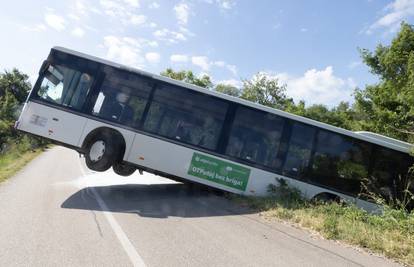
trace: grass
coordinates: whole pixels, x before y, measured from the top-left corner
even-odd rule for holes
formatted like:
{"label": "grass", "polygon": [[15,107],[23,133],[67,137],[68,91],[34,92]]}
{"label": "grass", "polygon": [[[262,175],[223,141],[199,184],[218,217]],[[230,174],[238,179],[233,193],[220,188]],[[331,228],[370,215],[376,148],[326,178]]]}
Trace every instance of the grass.
{"label": "grass", "polygon": [[249,206],[262,214],[266,218],[286,221],[300,226],[306,229],[317,232],[327,239],[338,240],[348,244],[355,245],[386,256],[402,263],[414,266],[414,211],[408,213],[403,210],[397,210],[385,207],[382,214],[371,214],[352,205],[347,205],[336,203],[314,203],[303,199],[297,190],[288,189],[284,186],[276,187],[273,186],[272,195],[268,197],[248,197],[234,196],[233,199],[241,204]]}
{"label": "grass", "polygon": [[11,177],[27,164],[29,162],[42,152],[42,148],[30,149],[28,148],[26,142],[17,144],[13,144],[4,152],[0,154],[0,183]]}

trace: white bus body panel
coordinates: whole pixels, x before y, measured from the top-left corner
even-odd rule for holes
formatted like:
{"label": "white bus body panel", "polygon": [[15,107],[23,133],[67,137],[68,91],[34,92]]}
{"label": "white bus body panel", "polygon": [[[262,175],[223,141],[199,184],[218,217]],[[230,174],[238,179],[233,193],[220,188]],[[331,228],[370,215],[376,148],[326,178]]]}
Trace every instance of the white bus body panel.
{"label": "white bus body panel", "polygon": [[17,129],[54,140],[73,146],[77,146],[88,118],[55,108],[29,101],[26,104],[20,116],[19,122]]}
{"label": "white bus body panel", "polygon": [[[201,152],[179,145],[141,134],[136,134],[130,153],[127,157],[127,161],[146,167],[193,181],[231,192],[246,195],[264,196],[268,194],[268,187],[271,183],[277,185],[277,178],[281,178],[286,180],[290,186],[298,189],[302,192],[303,196],[309,199],[321,193],[331,193],[340,197],[346,201],[351,202],[367,210],[372,211],[377,210],[378,206],[372,203],[354,198],[334,191],[316,186],[287,177],[259,169],[242,164],[229,161],[225,159]],[[239,190],[200,178],[188,174],[189,169],[194,152],[207,155],[207,156],[242,166],[251,170],[247,186],[245,191]]]}

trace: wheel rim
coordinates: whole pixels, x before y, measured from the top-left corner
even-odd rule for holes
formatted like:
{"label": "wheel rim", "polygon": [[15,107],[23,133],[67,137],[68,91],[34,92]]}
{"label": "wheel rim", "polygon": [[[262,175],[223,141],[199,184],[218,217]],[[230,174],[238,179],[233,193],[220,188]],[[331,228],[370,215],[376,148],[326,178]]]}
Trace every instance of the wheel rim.
{"label": "wheel rim", "polygon": [[103,156],[105,152],[106,146],[105,147],[105,142],[101,140],[97,141],[91,146],[89,153],[89,157],[91,161],[96,162],[100,160]]}

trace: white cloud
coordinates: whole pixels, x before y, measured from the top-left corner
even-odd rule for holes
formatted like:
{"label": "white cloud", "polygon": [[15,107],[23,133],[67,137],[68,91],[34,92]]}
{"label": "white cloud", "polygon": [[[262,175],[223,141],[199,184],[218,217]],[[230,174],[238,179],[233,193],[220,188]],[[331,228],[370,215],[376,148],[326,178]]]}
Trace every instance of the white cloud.
{"label": "white cloud", "polygon": [[188,23],[189,11],[189,6],[185,3],[182,2],[174,6],[174,8],[175,14],[179,24],[184,25],[185,25]]}
{"label": "white cloud", "polygon": [[204,71],[208,71],[210,67],[210,64],[208,58],[204,56],[194,56],[191,58],[192,64],[193,64],[199,67]]}
{"label": "white cloud", "polygon": [[156,52],[149,52],[145,54],[145,57],[148,62],[154,64],[159,63],[160,59],[160,54]]}
{"label": "white cloud", "polygon": [[22,25],[21,28],[22,30],[27,31],[38,32],[42,32],[46,30],[46,26],[44,24],[40,23],[35,25],[30,26]]}
{"label": "white cloud", "polygon": [[75,9],[78,14],[80,14],[85,15],[87,12],[87,7],[84,1],[82,0],[77,0],[75,3]]}
{"label": "white cloud", "polygon": [[397,31],[401,22],[402,21],[414,15],[414,0],[397,0],[387,5],[384,9],[389,13],[387,13],[375,22],[365,31],[367,34],[371,34],[373,30],[380,28],[386,28],[389,32],[393,32]]}
{"label": "white cloud", "polygon": [[268,75],[279,79],[280,84],[287,84],[287,95],[296,101],[303,100],[308,104],[324,104],[330,106],[336,105],[341,101],[352,101],[352,96],[351,96],[356,85],[352,78],[343,79],[334,75],[332,66],[329,66],[322,70],[312,69],[305,72],[303,76],[295,77],[286,73],[280,73],[273,75],[268,73]]}
{"label": "white cloud", "polygon": [[348,64],[348,68],[350,69],[354,69],[362,65],[362,63],[359,59],[359,61],[353,61]]}
{"label": "white cloud", "polygon": [[188,62],[189,58],[187,55],[181,54],[174,54],[170,56],[170,61],[174,63],[184,63]]}
{"label": "white cloud", "polygon": [[218,6],[221,10],[229,10],[233,8],[236,4],[236,1],[234,0],[204,0],[204,2],[210,4],[214,4]]}
{"label": "white cloud", "polygon": [[153,32],[153,35],[157,38],[161,40],[166,41],[170,43],[176,43],[180,41],[186,41],[187,39],[187,38],[183,33],[169,30],[170,29],[163,28],[163,29]]}
{"label": "white cloud", "polygon": [[307,32],[309,30],[306,28],[301,28],[300,31],[303,32]]}
{"label": "white cloud", "polygon": [[226,63],[223,61],[216,61],[212,63],[214,65],[220,67],[225,67]]}
{"label": "white cloud", "polygon": [[124,2],[133,7],[139,7],[139,0],[124,0]]}
{"label": "white cloud", "polygon": [[226,9],[230,9],[234,7],[235,5],[235,1],[233,0],[217,0],[217,2],[221,8]]}
{"label": "white cloud", "polygon": [[111,35],[104,37],[104,47],[107,48],[107,52],[106,57],[111,60],[115,60],[120,62],[120,63],[132,66],[136,66],[141,67],[143,62],[143,58],[141,54],[141,45],[139,41],[133,38],[129,37],[123,37],[123,38]]}
{"label": "white cloud", "polygon": [[100,4],[103,10],[104,11],[102,12],[111,17],[118,18],[121,20],[125,20],[125,18],[129,17],[130,13],[128,11],[129,6],[124,3],[126,2],[122,2],[115,0],[100,0]]}
{"label": "white cloud", "polygon": [[129,21],[132,25],[141,25],[145,23],[147,19],[148,18],[144,15],[131,15]]}
{"label": "white cloud", "polygon": [[151,9],[158,9],[160,6],[160,4],[156,2],[152,2],[148,7]]}
{"label": "white cloud", "polygon": [[44,18],[47,25],[52,28],[58,31],[61,31],[65,29],[65,19],[61,16],[55,14],[49,13],[47,14],[46,14]]}
{"label": "white cloud", "polygon": [[68,13],[68,18],[69,18],[76,21],[80,21],[81,19],[78,15],[71,13],[69,15]]}
{"label": "white cloud", "polygon": [[240,80],[232,79],[227,79],[229,80],[225,80],[217,81],[217,84],[222,84],[229,85],[239,88],[241,88],[243,84]]}
{"label": "white cloud", "polygon": [[227,64],[226,67],[233,75],[237,75],[237,67],[234,65]]}
{"label": "white cloud", "polygon": [[71,34],[76,37],[79,37],[80,38],[84,36],[85,32],[82,28],[78,27],[76,27],[76,28],[72,30]]}
{"label": "white cloud", "polygon": [[226,62],[222,61],[216,61],[209,64],[219,67],[228,69],[233,75],[237,75],[237,67],[235,65],[227,64]]}

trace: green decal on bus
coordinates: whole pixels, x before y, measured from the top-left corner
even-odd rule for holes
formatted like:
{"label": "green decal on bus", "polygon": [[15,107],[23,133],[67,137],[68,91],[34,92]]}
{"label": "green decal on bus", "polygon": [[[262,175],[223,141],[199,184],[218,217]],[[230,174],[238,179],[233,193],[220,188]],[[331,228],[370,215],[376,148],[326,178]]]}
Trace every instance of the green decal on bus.
{"label": "green decal on bus", "polygon": [[194,153],[192,159],[188,172],[189,175],[191,175],[230,187],[240,190],[245,191],[248,181],[250,174],[250,169],[234,164],[227,162],[211,157],[197,153]]}

